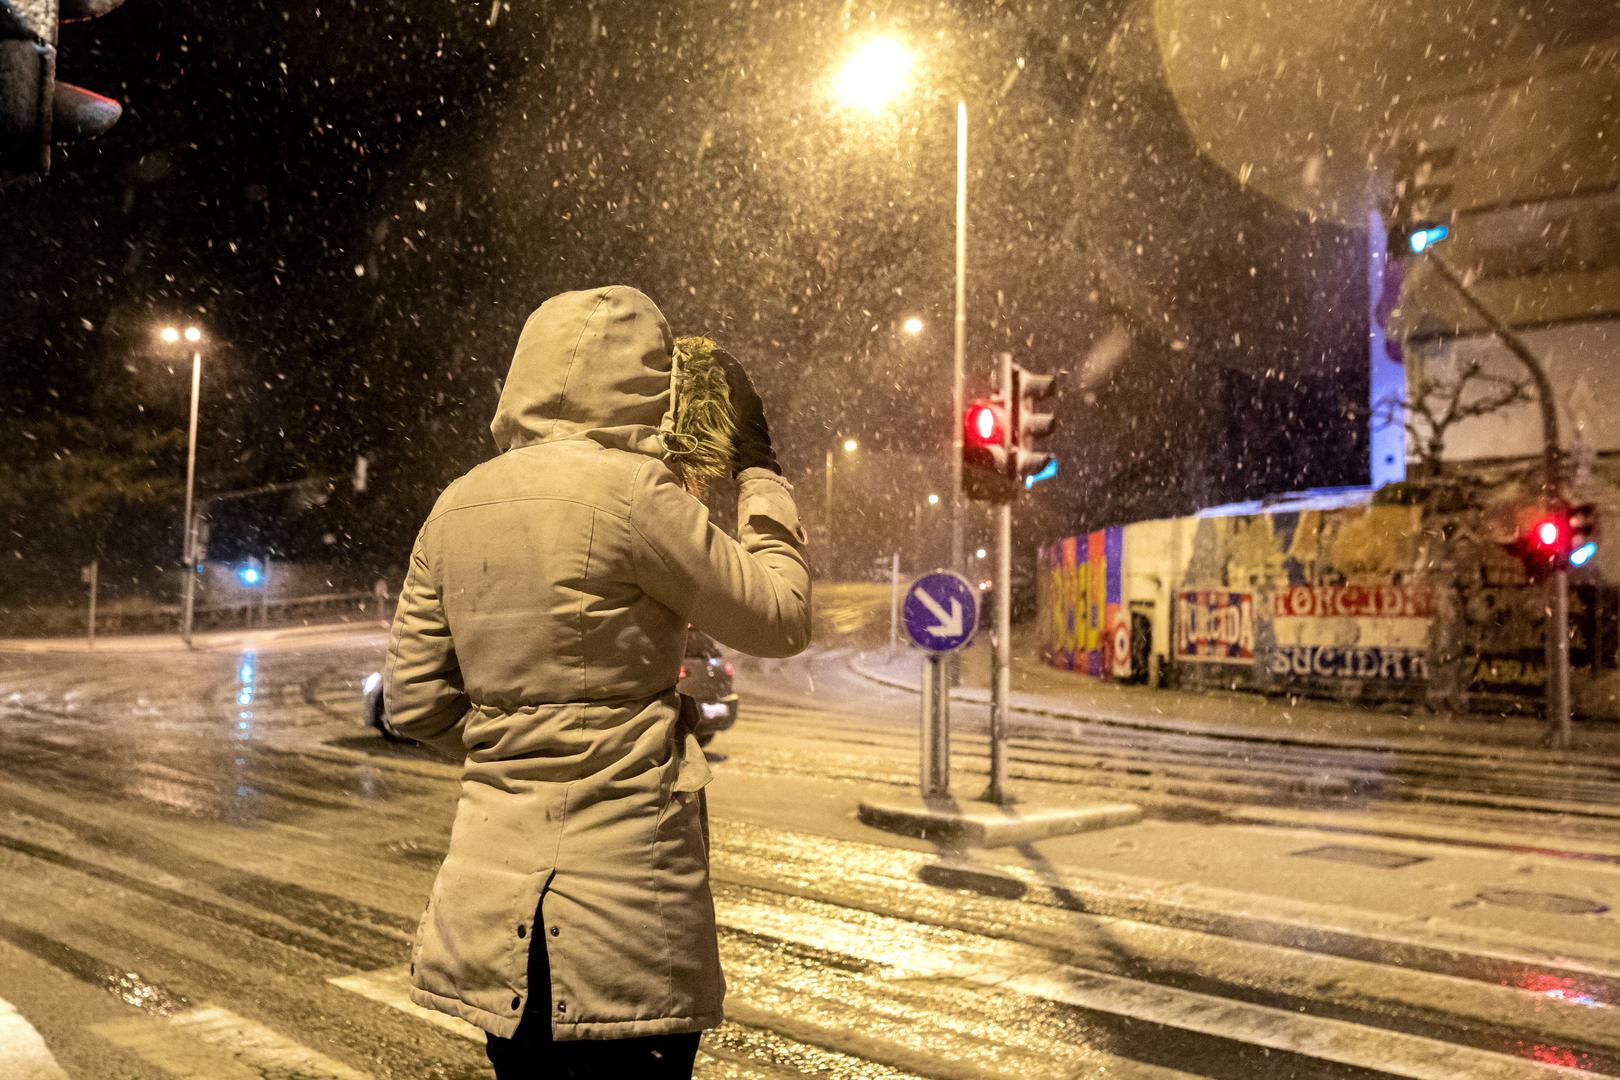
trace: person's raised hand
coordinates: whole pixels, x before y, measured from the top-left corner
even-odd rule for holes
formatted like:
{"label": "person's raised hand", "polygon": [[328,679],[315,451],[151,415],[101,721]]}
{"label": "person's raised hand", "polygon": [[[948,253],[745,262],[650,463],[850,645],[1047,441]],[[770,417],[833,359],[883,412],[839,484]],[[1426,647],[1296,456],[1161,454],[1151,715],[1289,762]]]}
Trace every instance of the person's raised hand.
{"label": "person's raised hand", "polygon": [[726,350],[718,349],[714,354],[726,372],[731,403],[736,417],[736,432],[733,442],[732,473],[734,477],[749,468],[764,468],[781,475],[781,470],[773,448],[761,398],[753,386],[741,362]]}

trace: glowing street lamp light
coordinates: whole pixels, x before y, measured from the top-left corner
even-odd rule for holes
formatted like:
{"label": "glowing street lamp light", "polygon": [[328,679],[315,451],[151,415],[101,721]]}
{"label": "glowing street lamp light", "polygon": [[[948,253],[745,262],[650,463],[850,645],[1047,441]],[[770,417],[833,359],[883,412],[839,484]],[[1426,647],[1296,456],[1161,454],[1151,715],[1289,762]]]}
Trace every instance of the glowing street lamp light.
{"label": "glowing street lamp light", "polygon": [[876,38],[866,42],[848,59],[836,78],[835,87],[837,97],[846,107],[863,110],[872,114],[879,113],[907,89],[909,75],[914,63],[911,50],[891,38]]}
{"label": "glowing street lamp light", "polygon": [[931,506],[937,506],[940,501],[940,496],[935,493],[930,493],[927,497],[927,503]]}
{"label": "glowing street lamp light", "polygon": [[859,448],[858,441],[854,438],[847,438],[843,441],[842,448],[846,454],[854,454]]}
{"label": "glowing street lamp light", "polygon": [[160,332],[160,338],[164,344],[177,344],[181,337],[180,331],[176,327],[170,326],[165,326]]}
{"label": "glowing street lamp light", "polygon": [[903,332],[909,336],[917,336],[921,334],[924,328],[924,323],[920,318],[913,316],[905,319],[902,325]]}

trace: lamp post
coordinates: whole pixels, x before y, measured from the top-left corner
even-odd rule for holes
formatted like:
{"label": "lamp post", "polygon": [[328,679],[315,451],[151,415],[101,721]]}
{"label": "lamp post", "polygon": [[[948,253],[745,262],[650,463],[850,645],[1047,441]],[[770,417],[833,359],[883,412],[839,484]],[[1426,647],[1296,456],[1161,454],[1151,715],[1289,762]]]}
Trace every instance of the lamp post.
{"label": "lamp post", "polygon": [[[834,477],[835,457],[834,450],[830,448],[825,452],[824,477],[824,494],[823,519],[827,537],[830,543],[833,536]],[[853,456],[859,449],[859,443],[855,438],[849,437],[841,441],[842,452],[847,456]]]}
{"label": "lamp post", "polygon": [[182,562],[184,570],[180,635],[187,648],[192,647],[192,634],[197,566],[197,525],[193,515],[200,392],[201,341],[203,336],[199,328],[189,325],[183,329],[167,325],[158,334],[164,344],[175,345],[184,340],[191,348],[192,369],[185,501],[182,534]]}
{"label": "lamp post", "polygon": [[[966,308],[967,151],[968,115],[965,99],[956,102],[955,276],[955,300],[952,409],[948,420],[951,439],[951,569],[963,570],[964,503],[962,497],[962,439],[961,420],[964,404]],[[911,51],[893,39],[877,38],[867,41],[849,57],[836,79],[836,93],[845,106],[876,114],[906,90],[913,62]],[[908,320],[907,333],[916,334],[922,329],[920,320]],[[911,329],[909,322],[916,322],[916,330]]]}

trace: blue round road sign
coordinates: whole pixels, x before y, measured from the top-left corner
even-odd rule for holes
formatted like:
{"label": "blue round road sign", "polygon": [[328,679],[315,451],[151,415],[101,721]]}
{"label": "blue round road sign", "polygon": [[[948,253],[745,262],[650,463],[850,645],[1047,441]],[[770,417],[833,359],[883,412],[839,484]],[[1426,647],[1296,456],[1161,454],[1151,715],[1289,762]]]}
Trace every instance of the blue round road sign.
{"label": "blue round road sign", "polygon": [[908,588],[901,612],[911,642],[927,651],[939,653],[955,651],[968,643],[976,631],[978,594],[965,578],[953,572],[940,570],[918,577]]}

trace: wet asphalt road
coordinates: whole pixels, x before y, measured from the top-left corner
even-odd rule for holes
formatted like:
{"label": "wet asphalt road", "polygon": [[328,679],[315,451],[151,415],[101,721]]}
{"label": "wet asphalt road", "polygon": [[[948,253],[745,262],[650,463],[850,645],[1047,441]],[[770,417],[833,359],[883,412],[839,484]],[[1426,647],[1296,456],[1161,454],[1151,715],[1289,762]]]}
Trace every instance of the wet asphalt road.
{"label": "wet asphalt road", "polygon": [[[1564,1076],[1620,1073],[1620,979],[1585,958],[1509,950],[1350,920],[1307,925],[1280,907],[1227,908],[1191,886],[1162,890],[1045,863],[1034,849],[1016,867],[875,837],[849,819],[854,792],[907,788],[915,778],[914,700],[854,678],[834,650],[792,662],[742,664],[743,720],[715,744],[715,889],[729,988],[727,1026],[704,1037],[700,1077],[1213,1076],[1217,1077]],[[72,1077],[487,1077],[480,1044],[455,1022],[410,1012],[399,1003],[407,943],[447,838],[455,792],[455,770],[419,748],[384,745],[355,725],[357,685],[381,654],[380,630],[198,654],[0,655],[0,990]],[[1620,770],[1599,765],[1530,776],[1478,755],[1401,755],[1228,744],[1216,739],[1087,728],[1025,718],[1012,748],[1012,780],[1029,798],[1134,798],[1168,837],[1256,836],[1301,829],[1506,859],[1536,849],[1604,873],[1620,860]],[[982,715],[962,709],[958,771],[983,771]],[[1614,913],[1562,916],[1620,956]]]}

